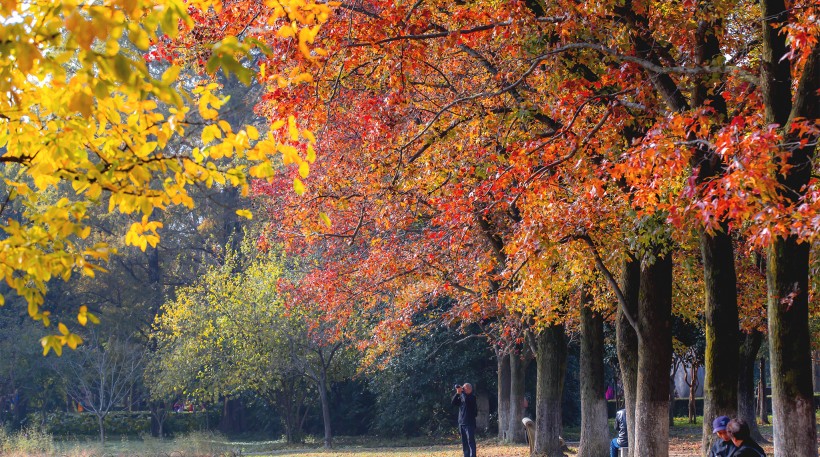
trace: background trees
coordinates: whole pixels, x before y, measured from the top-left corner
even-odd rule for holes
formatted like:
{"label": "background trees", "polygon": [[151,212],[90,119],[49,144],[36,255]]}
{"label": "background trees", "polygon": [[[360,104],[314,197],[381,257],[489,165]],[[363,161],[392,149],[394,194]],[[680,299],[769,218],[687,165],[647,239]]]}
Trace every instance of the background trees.
{"label": "background trees", "polygon": [[[762,271],[766,272],[768,335],[776,416],[796,426],[775,428],[777,453],[816,456],[810,376],[810,248],[817,234],[814,156],[820,135],[817,2],[595,2],[460,2],[268,3],[250,1],[200,3],[185,11],[175,2],[161,3],[149,13],[121,4],[21,10],[18,45],[8,52],[21,72],[6,82],[6,94],[37,93],[40,99],[7,94],[8,116],[3,120],[8,199],[6,282],[28,303],[29,315],[48,324],[75,316],[50,307],[48,294],[76,298],[72,286],[83,285],[79,322],[116,316],[117,303],[142,308],[143,334],[159,310],[153,374],[159,400],[179,393],[222,401],[249,393],[286,409],[288,437],[299,439],[306,389],[294,379],[310,378],[321,405],[326,447],[331,445],[333,361],[349,361],[345,347],[357,347],[364,368],[390,364],[399,351],[447,326],[488,340],[496,354],[502,438],[519,440],[527,364],[537,361],[537,451],[557,456],[568,337],[582,329],[583,409],[585,436],[600,436],[600,319],[614,319],[634,454],[662,456],[668,452],[669,374],[678,319],[703,324],[706,416],[749,414],[750,370],[761,336]],[[234,233],[245,210],[156,216],[153,210],[193,205],[194,194],[214,189],[222,204],[235,204],[252,187],[265,220],[264,234],[243,248],[207,239],[208,232]],[[99,292],[90,280],[111,252],[117,227],[131,224],[125,242],[147,253],[121,257],[110,278],[133,278],[130,300],[119,300],[119,288]],[[243,99],[260,118],[226,116],[226,92],[242,94],[220,68],[253,85]],[[62,324],[60,334],[43,338],[46,352],[78,344],[81,337]],[[46,50],[66,47],[68,66]],[[97,203],[109,203],[109,217],[95,214]],[[89,278],[62,286],[76,270]],[[169,245],[158,241],[159,228],[169,228]],[[176,290],[169,277],[194,286]],[[198,84],[178,83],[181,74],[190,75]],[[703,447],[712,435],[704,419]],[[64,25],[67,34],[48,33]]]}

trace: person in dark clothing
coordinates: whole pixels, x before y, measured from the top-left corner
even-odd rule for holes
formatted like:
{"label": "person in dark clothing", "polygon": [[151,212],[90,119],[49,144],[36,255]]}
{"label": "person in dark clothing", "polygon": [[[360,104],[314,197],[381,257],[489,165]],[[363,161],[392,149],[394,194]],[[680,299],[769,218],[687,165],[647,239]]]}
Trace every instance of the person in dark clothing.
{"label": "person in dark clothing", "polygon": [[727,433],[726,428],[731,419],[727,416],[719,416],[713,420],[713,433],[718,436],[718,440],[713,445],[707,457],[729,457],[735,449],[728,432]]}
{"label": "person in dark clothing", "polygon": [[726,429],[735,447],[729,457],[765,457],[766,455],[764,450],[751,438],[748,424],[741,419],[733,419],[727,424]]}
{"label": "person in dark clothing", "polygon": [[610,457],[618,457],[618,450],[624,447],[628,447],[628,441],[627,426],[626,413],[625,409],[617,410],[615,417],[615,422],[616,438],[611,440],[610,449]]}
{"label": "person in dark clothing", "polygon": [[476,428],[477,406],[476,398],[473,394],[473,389],[471,383],[466,383],[462,386],[456,386],[456,392],[452,399],[452,405],[459,407],[458,423],[462,442],[464,457],[476,457],[476,447],[475,434]]}

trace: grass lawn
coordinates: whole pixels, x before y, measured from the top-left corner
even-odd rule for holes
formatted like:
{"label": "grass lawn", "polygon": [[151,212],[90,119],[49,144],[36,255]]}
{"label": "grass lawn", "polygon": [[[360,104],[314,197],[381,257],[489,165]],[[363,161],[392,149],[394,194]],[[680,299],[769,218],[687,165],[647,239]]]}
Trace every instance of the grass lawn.
{"label": "grass lawn", "polygon": [[[3,454],[10,457],[41,455],[73,457],[192,457],[223,456],[330,457],[455,457],[461,455],[460,442],[456,436],[434,439],[429,438],[395,439],[364,437],[337,437],[334,442],[334,450],[323,450],[319,440],[295,446],[279,441],[256,439],[229,439],[217,434],[196,433],[173,439],[164,440],[142,437],[111,437],[103,450],[96,441],[71,439],[55,441],[50,452],[24,452]],[[670,432],[670,457],[693,457],[698,455],[702,422],[699,416],[697,424],[687,424],[685,418],[677,419]],[[479,454],[483,457],[527,457],[528,446],[499,444],[491,437],[478,442]],[[579,428],[566,428],[564,433],[570,448],[568,455],[574,456],[578,443]],[[765,438],[771,440],[772,432],[770,425],[760,428]],[[771,456],[771,444],[763,446]]]}

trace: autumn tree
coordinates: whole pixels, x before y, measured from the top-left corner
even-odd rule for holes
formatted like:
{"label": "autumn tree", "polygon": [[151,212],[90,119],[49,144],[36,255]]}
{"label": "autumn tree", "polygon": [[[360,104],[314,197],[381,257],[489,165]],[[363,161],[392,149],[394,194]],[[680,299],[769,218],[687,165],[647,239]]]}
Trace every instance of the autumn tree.
{"label": "autumn tree", "polygon": [[[134,216],[124,242],[145,249],[158,243],[160,224],[151,215],[172,206],[193,206],[188,189],[195,185],[223,184],[247,190],[248,177],[268,177],[272,158],[285,150],[289,151],[313,136],[299,133],[287,140],[263,139],[253,126],[235,129],[221,119],[218,111],[227,101],[212,83],[190,85],[180,79],[180,67],[170,66],[160,76],[152,75],[143,54],[162,37],[173,37],[194,25],[190,15],[200,10],[221,9],[221,2],[139,1],[108,1],[95,4],[3,2],[0,14],[16,19],[3,26],[8,46],[3,48],[3,66],[0,135],[6,205],[16,204],[23,209],[21,216],[4,221],[2,275],[14,292],[27,300],[29,316],[48,327],[50,311],[43,308],[43,296],[52,277],[66,280],[76,273],[92,277],[113,252],[108,244],[83,244],[92,231],[86,220],[90,206],[103,203],[111,211]],[[328,6],[299,2],[279,2],[271,11],[271,30],[279,30],[284,22],[288,31],[299,32],[306,27],[318,30]],[[221,70],[249,82],[251,71],[237,61],[252,47],[229,36],[212,45],[206,62],[209,73]],[[81,340],[67,325],[66,332],[42,338],[43,350],[60,352],[66,343],[73,349]],[[181,149],[166,147],[174,138],[185,137],[193,122],[202,125],[199,145]],[[44,202],[43,195],[62,186],[73,189],[54,202]],[[83,310],[77,318],[82,325],[92,318]],[[308,44],[302,40],[300,49],[309,54]]]}

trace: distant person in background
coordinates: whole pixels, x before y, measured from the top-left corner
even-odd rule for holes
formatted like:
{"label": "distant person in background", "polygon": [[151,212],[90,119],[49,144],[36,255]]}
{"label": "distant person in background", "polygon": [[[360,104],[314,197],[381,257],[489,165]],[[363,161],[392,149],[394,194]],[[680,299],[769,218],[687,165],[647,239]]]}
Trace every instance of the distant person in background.
{"label": "distant person in background", "polygon": [[612,386],[610,384],[607,389],[605,393],[605,397],[607,401],[616,399],[615,398],[615,392]]}
{"label": "distant person in background", "polygon": [[726,429],[730,421],[729,416],[719,416],[713,420],[713,434],[718,435],[718,440],[713,445],[707,457],[729,457],[735,449],[735,446],[732,441],[729,434]]}
{"label": "distant person in background", "polygon": [[735,448],[729,457],[766,457],[765,451],[750,437],[750,429],[747,423],[741,419],[733,419],[726,425],[726,430],[733,443]]}
{"label": "distant person in background", "polygon": [[616,438],[611,440],[610,449],[610,457],[618,457],[618,450],[621,448],[628,447],[628,438],[627,429],[626,412],[624,408],[616,412],[615,419],[615,424]]}
{"label": "distant person in background", "polygon": [[477,406],[476,398],[473,394],[473,386],[469,383],[465,383],[463,386],[455,385],[456,392],[452,399],[452,406],[459,406],[458,424],[462,442],[464,457],[476,457],[476,445],[475,436],[476,428]]}

